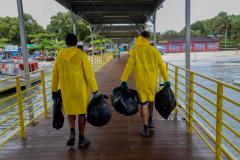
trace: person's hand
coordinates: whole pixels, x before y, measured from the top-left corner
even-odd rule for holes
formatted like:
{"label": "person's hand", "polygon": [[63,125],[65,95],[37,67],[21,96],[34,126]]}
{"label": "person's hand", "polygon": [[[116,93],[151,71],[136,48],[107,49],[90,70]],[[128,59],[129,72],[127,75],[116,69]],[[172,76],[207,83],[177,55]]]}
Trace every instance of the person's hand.
{"label": "person's hand", "polygon": [[169,81],[165,81],[164,83],[164,87],[169,87],[170,89],[171,85],[171,82]]}
{"label": "person's hand", "polygon": [[120,87],[124,89],[128,89],[128,83],[126,81],[122,81]]}
{"label": "person's hand", "polygon": [[59,90],[60,91],[52,92],[52,98],[55,103],[62,103],[62,100],[61,91]]}
{"label": "person's hand", "polygon": [[93,98],[97,98],[101,96],[100,92],[98,91],[97,91],[93,93]]}

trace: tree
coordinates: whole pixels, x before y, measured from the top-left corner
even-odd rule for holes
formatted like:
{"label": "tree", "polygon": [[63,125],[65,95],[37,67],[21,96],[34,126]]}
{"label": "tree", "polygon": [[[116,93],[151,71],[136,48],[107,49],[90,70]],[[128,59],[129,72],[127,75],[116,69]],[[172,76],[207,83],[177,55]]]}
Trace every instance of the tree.
{"label": "tree", "polygon": [[238,40],[239,44],[240,42],[240,15],[238,16],[236,16],[232,17],[232,25],[231,23],[232,27],[232,38]]}
{"label": "tree", "polygon": [[29,35],[28,38],[30,43],[34,45],[28,49],[32,51],[37,50],[59,50],[63,48],[64,46],[65,48],[65,42],[63,41],[59,41],[56,39],[56,35],[52,34],[41,33],[34,35]]}
{"label": "tree", "polygon": [[[11,44],[19,44],[20,42],[19,24],[19,21],[17,17],[7,17],[1,18],[0,16],[0,39],[9,39]],[[26,34],[34,34],[38,33],[45,32],[42,26],[39,25],[36,20],[34,20],[32,16],[29,14],[24,14],[25,20],[25,26]]]}
{"label": "tree", "polygon": [[[59,40],[64,40],[65,37],[67,33],[71,33],[73,32],[73,28],[71,14],[70,12],[65,13],[61,12],[60,12],[55,15],[51,17],[51,19],[50,23],[47,27],[47,31],[50,33],[56,34]],[[90,31],[88,27],[87,26],[86,22],[85,22],[82,20],[77,20],[76,24],[76,28],[77,36],[79,40],[84,40],[85,38],[86,37],[90,35]]]}
{"label": "tree", "polygon": [[177,31],[173,30],[169,30],[165,32],[164,31],[163,36],[177,36],[179,33]]}
{"label": "tree", "polygon": [[224,35],[225,33],[225,44],[226,44],[229,32],[231,35],[231,32],[230,31],[232,26],[231,25],[231,20],[230,16],[228,16],[226,12],[220,12],[214,20],[214,24],[217,32],[220,34]]}

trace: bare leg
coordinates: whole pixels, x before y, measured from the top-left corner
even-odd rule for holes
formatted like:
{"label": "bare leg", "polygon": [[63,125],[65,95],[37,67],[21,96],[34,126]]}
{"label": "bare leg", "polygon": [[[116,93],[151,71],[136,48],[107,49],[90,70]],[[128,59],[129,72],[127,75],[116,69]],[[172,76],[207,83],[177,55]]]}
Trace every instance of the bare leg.
{"label": "bare leg", "polygon": [[68,115],[68,118],[70,130],[72,128],[75,128],[76,115]]}
{"label": "bare leg", "polygon": [[144,127],[143,128],[141,132],[139,133],[144,137],[149,137],[148,122],[149,111],[148,106],[149,108],[149,103],[147,102],[146,104],[142,105],[141,106],[141,115]]}
{"label": "bare leg", "polygon": [[86,123],[86,118],[85,114],[81,114],[83,115],[79,115],[78,119],[79,131],[79,145],[78,143],[79,148],[85,147],[86,146],[90,144],[90,141],[86,138],[85,138],[84,134]]}
{"label": "bare leg", "polygon": [[148,123],[148,116],[149,114],[148,103],[144,105],[141,105],[141,115],[144,126],[145,125],[149,124]]}
{"label": "bare leg", "polygon": [[154,106],[154,102],[149,102],[149,115],[148,124],[148,128],[155,128],[153,122],[153,112]]}
{"label": "bare leg", "polygon": [[74,146],[75,138],[75,127],[76,115],[68,115],[68,119],[69,123],[70,133],[69,138],[67,142],[67,146]]}
{"label": "bare leg", "polygon": [[84,137],[85,126],[86,124],[86,118],[84,113],[83,115],[79,115],[78,121],[79,131],[79,135]]}
{"label": "bare leg", "polygon": [[152,117],[153,115],[154,102],[149,102],[149,117]]}

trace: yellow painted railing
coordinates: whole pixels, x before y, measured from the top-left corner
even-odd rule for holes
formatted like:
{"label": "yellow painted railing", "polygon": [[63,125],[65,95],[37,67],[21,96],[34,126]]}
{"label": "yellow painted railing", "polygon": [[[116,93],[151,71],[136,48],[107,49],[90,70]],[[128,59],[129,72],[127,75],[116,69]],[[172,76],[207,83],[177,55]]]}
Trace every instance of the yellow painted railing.
{"label": "yellow painted railing", "polygon": [[166,63],[169,74],[170,80],[174,87],[173,87],[176,97],[178,105],[175,111],[175,119],[178,112],[187,122],[187,128],[189,135],[194,131],[199,135],[215,154],[216,160],[225,159],[238,159],[240,156],[240,94],[240,88],[227,84],[223,82],[195,72],[176,66],[172,64]]}
{"label": "yellow painted railing", "polygon": [[[50,96],[51,92],[50,90],[51,72],[51,68],[46,68],[46,69],[28,73],[29,74],[25,75],[30,77],[29,81],[22,80],[26,78],[19,76],[12,77],[0,81],[0,84],[3,83],[7,89],[11,89],[11,91],[6,91],[1,93],[0,106],[0,146],[7,142],[8,140],[12,138],[15,134],[20,133],[21,139],[26,139],[27,137],[25,128],[30,124],[36,124],[36,119],[43,113],[45,113],[45,117],[47,117],[48,110],[51,104],[51,100]],[[23,89],[27,86],[30,87],[27,89]],[[12,88],[7,87],[12,85]]]}
{"label": "yellow painted railing", "polygon": [[104,65],[108,62],[113,59],[113,54],[111,53],[105,53],[103,54],[98,54],[94,56],[90,56],[88,57],[93,66],[93,68],[96,72]]}
{"label": "yellow painted railing", "polygon": [[[40,115],[44,115],[44,117],[48,117],[48,112],[52,105],[51,92],[51,68],[44,68],[46,69],[31,72],[27,74],[31,78],[27,81],[23,81],[24,77],[17,76],[5,79],[0,81],[0,85],[6,85],[3,90],[0,94],[0,146],[7,142],[9,140],[15,135],[19,133],[21,139],[27,139],[26,127],[30,124],[36,125],[36,120]],[[112,54],[108,54],[97,55],[94,57],[89,57],[90,60],[96,72],[113,58]],[[23,89],[27,86],[28,84],[28,89]],[[11,92],[6,90],[11,89]]]}

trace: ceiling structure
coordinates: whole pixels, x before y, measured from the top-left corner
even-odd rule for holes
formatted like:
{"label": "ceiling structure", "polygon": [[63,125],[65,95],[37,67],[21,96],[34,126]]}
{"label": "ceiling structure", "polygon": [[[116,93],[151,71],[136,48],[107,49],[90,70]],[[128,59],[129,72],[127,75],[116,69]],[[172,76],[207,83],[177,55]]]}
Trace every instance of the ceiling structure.
{"label": "ceiling structure", "polygon": [[94,27],[94,31],[105,37],[121,40],[126,39],[133,39],[142,32],[146,23],[161,5],[165,0],[55,0],[67,8],[80,17],[84,19],[88,22]]}

